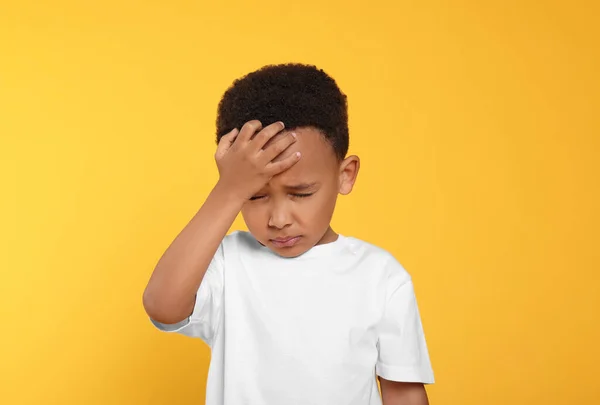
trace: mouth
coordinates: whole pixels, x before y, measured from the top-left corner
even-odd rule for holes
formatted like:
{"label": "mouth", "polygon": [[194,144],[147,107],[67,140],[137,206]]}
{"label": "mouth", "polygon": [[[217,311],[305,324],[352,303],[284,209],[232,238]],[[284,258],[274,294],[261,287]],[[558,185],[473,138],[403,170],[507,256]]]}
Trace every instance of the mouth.
{"label": "mouth", "polygon": [[299,242],[301,236],[293,236],[295,237],[290,237],[280,238],[270,239],[270,241],[275,247],[282,248],[287,247],[291,247],[295,245]]}

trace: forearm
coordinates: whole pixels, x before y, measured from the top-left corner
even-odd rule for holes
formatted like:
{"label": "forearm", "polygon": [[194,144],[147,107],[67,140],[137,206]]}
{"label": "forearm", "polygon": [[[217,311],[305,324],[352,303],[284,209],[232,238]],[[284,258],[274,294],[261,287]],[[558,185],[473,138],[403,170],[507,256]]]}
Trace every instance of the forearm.
{"label": "forearm", "polygon": [[144,293],[143,299],[144,307],[149,316],[162,323],[176,323],[186,318],[192,312],[197,291],[211,261],[219,246],[243,205],[243,201],[228,193],[227,189],[218,184],[213,189],[200,209],[170,245],[158,262],[155,268]]}
{"label": "forearm", "polygon": [[429,405],[427,394],[423,384],[419,383],[407,383],[391,381],[379,378],[380,382],[383,405]]}

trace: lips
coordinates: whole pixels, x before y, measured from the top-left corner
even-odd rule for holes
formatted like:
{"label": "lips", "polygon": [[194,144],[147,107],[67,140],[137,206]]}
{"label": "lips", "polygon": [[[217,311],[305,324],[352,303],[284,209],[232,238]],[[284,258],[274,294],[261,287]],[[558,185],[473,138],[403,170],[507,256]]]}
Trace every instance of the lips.
{"label": "lips", "polygon": [[273,245],[277,247],[291,247],[298,243],[299,239],[300,240],[301,236],[291,236],[289,237],[280,237],[273,239],[270,240]]}
{"label": "lips", "polygon": [[286,242],[296,237],[292,236],[289,236],[291,237],[281,237],[273,239],[270,240],[275,241],[282,243]]}

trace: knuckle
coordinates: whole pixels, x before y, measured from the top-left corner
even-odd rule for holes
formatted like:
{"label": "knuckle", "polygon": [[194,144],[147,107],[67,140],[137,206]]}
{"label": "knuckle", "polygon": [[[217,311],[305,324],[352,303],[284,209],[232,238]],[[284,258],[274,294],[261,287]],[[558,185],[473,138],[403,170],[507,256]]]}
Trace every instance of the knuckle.
{"label": "knuckle", "polygon": [[272,176],[278,173],[278,168],[277,164],[270,164],[265,170],[265,174],[268,176]]}
{"label": "knuckle", "polygon": [[294,138],[290,136],[288,137],[286,137],[279,142],[282,146],[283,148],[287,148],[293,144],[294,142]]}
{"label": "knuckle", "polygon": [[262,131],[256,136],[259,137],[261,141],[265,141],[269,139],[270,137],[269,133],[266,131]]}
{"label": "knuckle", "polygon": [[274,147],[274,151],[277,153],[281,153],[285,148],[287,146],[282,143],[283,142],[278,142],[272,147]]}
{"label": "knuckle", "polygon": [[259,159],[255,158],[251,158],[250,161],[251,164],[254,169],[259,170],[261,167],[261,163]]}

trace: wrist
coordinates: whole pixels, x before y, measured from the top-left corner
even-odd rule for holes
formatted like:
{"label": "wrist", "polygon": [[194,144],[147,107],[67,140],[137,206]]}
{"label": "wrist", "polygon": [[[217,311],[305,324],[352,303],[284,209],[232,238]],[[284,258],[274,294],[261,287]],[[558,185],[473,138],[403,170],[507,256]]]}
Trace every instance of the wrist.
{"label": "wrist", "polygon": [[237,189],[226,184],[219,180],[216,184],[213,189],[212,194],[225,205],[241,210],[242,206],[246,202],[248,198],[244,195]]}

